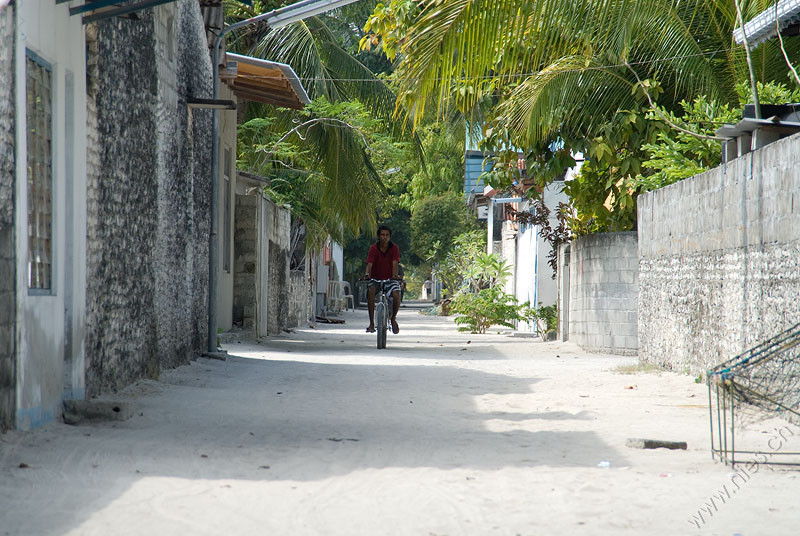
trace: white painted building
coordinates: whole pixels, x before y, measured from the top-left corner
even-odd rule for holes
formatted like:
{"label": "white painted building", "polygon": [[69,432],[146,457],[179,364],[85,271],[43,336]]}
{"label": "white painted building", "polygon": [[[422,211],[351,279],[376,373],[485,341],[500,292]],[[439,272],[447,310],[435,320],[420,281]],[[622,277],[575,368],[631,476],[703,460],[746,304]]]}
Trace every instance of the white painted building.
{"label": "white painted building", "polygon": [[16,182],[16,337],[16,427],[26,429],[53,420],[60,412],[62,398],[83,398],[85,389],[84,366],[85,357],[84,338],[86,291],[86,172],[87,165],[86,130],[86,58],[84,29],[80,17],[70,17],[68,3],[22,1],[16,3],[14,79],[16,87]]}
{"label": "white painted building", "polygon": [[[558,298],[557,280],[553,277],[554,271],[549,262],[552,247],[541,235],[541,226],[516,221],[503,215],[508,211],[503,208],[507,206],[519,212],[531,211],[533,206],[526,196],[508,197],[503,198],[496,196],[491,188],[487,188],[485,192],[490,204],[489,217],[487,228],[487,252],[499,254],[511,267],[511,275],[504,284],[504,291],[515,296],[520,304],[527,302],[535,306],[543,305],[548,306],[555,304]],[[552,183],[543,190],[544,203],[550,211],[549,223],[552,228],[556,228],[559,224],[556,217],[556,211],[560,202],[568,203],[568,198],[563,192],[564,182],[572,179],[582,165],[582,155],[578,154],[576,166],[568,170],[563,179]],[[521,331],[534,331],[534,327],[522,322],[517,328]],[[499,226],[499,238],[494,229]]]}

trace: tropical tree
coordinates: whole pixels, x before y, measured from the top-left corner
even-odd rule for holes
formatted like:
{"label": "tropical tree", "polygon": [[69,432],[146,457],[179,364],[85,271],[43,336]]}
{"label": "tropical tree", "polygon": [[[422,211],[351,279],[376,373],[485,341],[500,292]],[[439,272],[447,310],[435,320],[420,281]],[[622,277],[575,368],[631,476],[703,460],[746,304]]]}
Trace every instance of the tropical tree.
{"label": "tropical tree", "polygon": [[[250,102],[245,119],[254,121],[255,131],[245,132],[239,144],[240,166],[268,177],[275,177],[271,193],[281,197],[290,196],[290,204],[313,231],[306,234],[311,245],[317,245],[325,232],[340,240],[346,230],[356,234],[365,229],[370,236],[375,228],[380,196],[388,191],[383,181],[387,176],[387,169],[377,168],[373,159],[378,153],[385,154],[391,144],[386,138],[408,146],[397,151],[407,151],[411,157],[421,159],[420,145],[411,132],[394,116],[396,96],[386,82],[377,77],[351,53],[356,51],[360,24],[348,24],[345,17],[319,15],[276,29],[260,24],[245,26],[228,35],[228,48],[238,52],[288,64],[296,71],[314,104],[301,111],[287,110]],[[255,1],[251,7],[233,2],[226,2],[226,23],[231,24],[278,7],[275,3]],[[383,151],[372,150],[370,141],[382,144]]]}
{"label": "tropical tree", "polygon": [[442,283],[446,294],[453,295],[462,288],[468,277],[470,269],[476,261],[486,251],[486,230],[471,230],[458,235],[452,240],[452,244],[442,260],[433,267],[433,272]]}
{"label": "tropical tree", "polygon": [[[484,178],[500,189],[511,185],[510,166],[521,150],[533,165],[528,165],[541,186],[559,176],[569,153],[582,152],[587,159],[580,181],[571,186],[580,209],[589,209],[582,215],[584,227],[599,230],[631,228],[635,211],[636,177],[656,172],[642,166],[646,144],[655,143],[657,133],[670,126],[663,118],[682,111],[680,103],[705,94],[707,101],[734,107],[737,103],[736,83],[748,78],[745,50],[733,42],[732,31],[738,25],[737,2],[746,21],[774,2],[765,0],[447,0],[425,4],[413,17],[396,15],[405,2],[393,0],[384,11],[376,10],[370,20],[371,42],[393,50],[399,59],[396,70],[401,109],[415,112],[412,119],[419,122],[434,95],[439,111],[454,106],[466,115],[481,107],[485,113],[486,148],[500,165]],[[762,81],[787,81],[788,68],[776,42],[764,43],[752,57],[755,74]],[[797,37],[783,39],[790,61],[800,59],[800,41]],[[660,113],[646,117],[651,109]]]}
{"label": "tropical tree", "polygon": [[[476,106],[487,93],[501,97],[497,114],[505,119],[519,147],[526,147],[554,132],[582,137],[598,132],[617,111],[645,102],[633,89],[643,80],[657,79],[668,102],[676,104],[683,98],[704,94],[723,103],[736,103],[735,82],[748,78],[744,50],[733,42],[732,31],[738,25],[735,0],[446,0],[428,4],[405,30],[400,52],[402,58],[397,67],[400,101],[418,117],[431,94],[437,94],[442,105],[453,101],[461,110]],[[766,43],[754,57],[755,69],[762,81],[786,78],[787,68],[775,43]],[[739,0],[745,21],[772,3],[762,0]],[[800,45],[795,38],[786,40],[790,57],[797,60]]]}
{"label": "tropical tree", "polygon": [[452,247],[454,238],[467,230],[470,224],[463,197],[453,191],[442,195],[424,198],[416,205],[411,217],[412,242],[411,246],[414,252],[421,257],[426,258],[434,265],[443,260]]}
{"label": "tropical tree", "polygon": [[[266,190],[277,203],[288,205],[294,214],[306,222],[306,241],[312,245],[321,243],[328,235],[340,242],[346,229],[356,230],[375,217],[375,207],[381,194],[380,173],[372,165],[370,140],[383,137],[376,128],[376,121],[367,114],[359,103],[351,102],[332,104],[322,97],[295,115],[300,123],[285,134],[273,127],[278,120],[275,116],[252,119],[240,126],[238,144],[238,163],[243,169],[271,178]],[[346,172],[347,187],[336,180]]]}

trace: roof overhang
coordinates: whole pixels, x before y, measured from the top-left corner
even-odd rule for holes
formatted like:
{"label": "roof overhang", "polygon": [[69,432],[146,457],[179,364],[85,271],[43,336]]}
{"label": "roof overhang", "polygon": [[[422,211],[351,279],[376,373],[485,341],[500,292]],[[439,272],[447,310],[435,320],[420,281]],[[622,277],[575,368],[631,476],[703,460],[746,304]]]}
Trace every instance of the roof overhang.
{"label": "roof overhang", "polygon": [[[780,0],[774,5],[766,9],[745,24],[744,28],[747,38],[749,47],[753,49],[762,43],[777,36],[777,28],[779,24],[782,35],[796,33],[800,22],[800,0]],[[736,28],[733,33],[735,40],[737,44],[744,44],[744,36],[741,28]]]}
{"label": "roof overhang", "polygon": [[220,78],[227,82],[233,91],[242,99],[270,104],[276,106],[295,109],[300,109],[311,101],[297,75],[289,65],[227,52],[226,56],[225,69],[220,70]]}
{"label": "roof overhang", "polygon": [[[119,0],[79,0],[72,4],[69,10],[71,16],[78,15],[82,15],[82,23],[86,24],[114,17],[136,17],[136,12],[149,8],[164,4],[170,3],[177,0],[138,0],[130,2]],[[71,0],[56,0],[56,4],[64,3]]]}
{"label": "roof overhang", "polygon": [[768,119],[745,118],[736,124],[726,124],[716,130],[715,134],[720,137],[730,138],[734,138],[743,134],[748,134],[753,132],[758,129],[767,129],[783,135],[789,135],[800,132],[800,123],[795,122],[781,121],[776,116]]}

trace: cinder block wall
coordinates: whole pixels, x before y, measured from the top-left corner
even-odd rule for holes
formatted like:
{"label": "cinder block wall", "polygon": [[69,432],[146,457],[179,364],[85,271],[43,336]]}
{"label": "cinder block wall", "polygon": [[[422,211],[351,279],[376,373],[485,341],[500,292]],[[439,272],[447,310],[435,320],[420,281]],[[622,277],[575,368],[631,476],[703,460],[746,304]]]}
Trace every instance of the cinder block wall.
{"label": "cinder block wall", "polygon": [[638,220],[640,256],[640,304],[639,313],[640,359],[670,369],[699,373],[800,321],[800,180],[800,135],[773,143],[708,172],[638,197]]}
{"label": "cinder block wall", "polygon": [[[205,348],[207,317],[208,253],[211,130],[209,112],[193,112],[190,124],[186,97],[210,97],[210,63],[198,3],[182,0],[171,6],[140,12],[141,20],[112,19],[87,29],[90,109],[88,136],[98,144],[89,148],[87,287],[87,395],[119,388],[141,377],[156,377],[161,369],[186,362]],[[174,35],[166,24],[170,16],[174,22]]]}
{"label": "cinder block wall", "polygon": [[16,278],[15,263],[15,198],[14,194],[15,182],[15,128],[14,105],[15,72],[14,63],[15,46],[14,31],[14,5],[12,4],[0,10],[0,71],[3,81],[0,85],[0,432],[10,429],[14,425],[15,415],[15,337],[16,303],[15,284]]}
{"label": "cinder block wall", "polygon": [[254,329],[257,290],[256,281],[258,235],[258,223],[260,195],[235,195],[234,228],[234,277],[233,322],[247,329]]}
{"label": "cinder block wall", "polygon": [[572,242],[570,249],[569,276],[569,318],[568,322],[569,340],[590,351],[628,355],[636,355],[638,346],[637,329],[638,255],[636,232],[598,234],[581,237]]}

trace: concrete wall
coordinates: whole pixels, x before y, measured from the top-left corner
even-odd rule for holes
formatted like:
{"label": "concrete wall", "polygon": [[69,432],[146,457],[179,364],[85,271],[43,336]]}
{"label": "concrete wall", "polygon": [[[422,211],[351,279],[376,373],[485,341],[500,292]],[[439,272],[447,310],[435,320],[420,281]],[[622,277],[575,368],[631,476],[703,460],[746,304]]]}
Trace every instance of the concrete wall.
{"label": "concrete wall", "polygon": [[233,285],[232,316],[233,323],[246,329],[254,330],[256,314],[256,269],[258,262],[257,255],[259,220],[258,222],[260,195],[247,195],[243,191],[235,196],[234,240]]}
{"label": "concrete wall", "polygon": [[557,291],[558,298],[557,305],[558,323],[557,334],[557,338],[562,341],[569,341],[570,297],[570,273],[571,251],[571,244],[567,243],[561,243],[558,250]]}
{"label": "concrete wall", "polygon": [[637,353],[637,321],[638,265],[637,236],[635,232],[605,233],[581,237],[572,242],[570,249],[569,278],[569,307],[568,338],[586,350],[615,354],[632,355]]}
{"label": "concrete wall", "polygon": [[640,258],[640,360],[673,369],[699,373],[800,321],[800,150],[800,135],[775,142],[708,172],[639,197],[638,216]]}
{"label": "concrete wall", "polygon": [[[220,157],[218,162],[219,168],[218,209],[218,234],[219,238],[218,253],[217,306],[217,328],[228,331],[232,326],[234,271],[235,262],[234,257],[235,207],[238,175],[236,169],[237,149],[236,145],[237,133],[237,111],[221,110],[219,116]],[[218,95],[220,99],[232,100],[236,102],[237,98],[226,84],[220,84]],[[226,202],[228,207],[228,221],[226,227]],[[244,101],[238,107],[244,108]]]}
{"label": "concrete wall", "polygon": [[96,56],[90,47],[88,63],[95,66],[95,78],[90,80],[96,108],[96,123],[90,119],[90,139],[98,140],[97,163],[90,166],[88,190],[89,236],[87,313],[87,385],[90,394],[117,389],[139,378],[157,376],[160,368],[183,364],[205,348],[207,312],[210,152],[211,114],[206,110],[188,111],[186,97],[210,97],[211,71],[200,10],[196,2],[184,0],[139,13],[141,20],[111,19],[97,24]]}
{"label": "concrete wall", "polygon": [[16,396],[15,426],[24,430],[54,420],[59,416],[62,399],[84,396],[85,272],[86,239],[85,228],[86,127],[85,46],[84,29],[79,18],[69,16],[68,5],[34,2],[15,3],[17,13],[15,67],[5,72],[14,72],[16,140],[15,191],[16,207],[28,207],[27,164],[27,101],[26,52],[30,51],[46,64],[51,74],[51,169],[52,189],[50,257],[52,272],[50,289],[28,290],[28,210],[17,210],[15,214],[16,242]]}
{"label": "concrete wall", "polygon": [[243,177],[238,177],[235,210],[233,301],[233,322],[251,331],[257,337],[279,334],[290,327],[295,327],[306,321],[308,286],[305,271],[289,272],[290,213],[287,209],[276,205],[260,191],[262,184]]}
{"label": "concrete wall", "polygon": [[16,409],[15,404],[16,366],[16,321],[15,210],[14,182],[16,161],[15,156],[15,125],[14,102],[15,72],[14,5],[0,10],[0,73],[4,73],[3,77],[4,83],[0,83],[0,433],[14,426]]}

